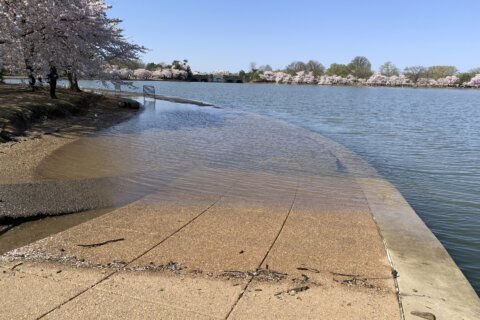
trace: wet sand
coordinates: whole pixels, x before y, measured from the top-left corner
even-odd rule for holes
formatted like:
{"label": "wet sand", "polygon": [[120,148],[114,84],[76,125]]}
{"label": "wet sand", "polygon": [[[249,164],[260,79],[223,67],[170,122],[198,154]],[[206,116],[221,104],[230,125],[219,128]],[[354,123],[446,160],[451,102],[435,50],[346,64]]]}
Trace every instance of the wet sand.
{"label": "wet sand", "polygon": [[[80,100],[76,97],[83,94],[73,94],[66,90],[59,90],[59,95],[58,109],[66,108],[64,112],[54,110],[57,106],[49,106],[51,112],[55,112],[56,116],[50,117],[46,116],[28,119],[27,115],[23,115],[24,121],[20,128],[18,123],[8,124],[11,141],[0,143],[0,248],[1,253],[44,237],[96,216],[98,212],[83,213],[72,219],[57,217],[55,223],[50,223],[46,221],[34,221],[48,211],[46,207],[53,207],[50,203],[65,203],[64,199],[60,200],[54,194],[49,196],[44,190],[41,183],[42,179],[35,174],[35,168],[51,153],[66,145],[83,137],[91,136],[100,131],[132,118],[137,114],[138,110],[123,107],[124,99],[114,97],[88,96],[88,104],[74,106],[69,104]],[[42,104],[51,104],[46,91],[40,91],[33,93],[19,85],[2,85],[0,92],[1,111],[15,110],[14,104],[23,105],[32,110],[36,109],[43,109]],[[66,208],[57,207],[56,214],[61,214],[82,211],[90,208],[74,208],[70,207]],[[75,189],[70,188],[71,198],[76,200],[80,185]],[[1,235],[12,228],[21,225],[15,229],[15,234]],[[68,190],[58,185],[59,192],[68,193]],[[43,209],[40,202],[46,203]],[[11,95],[15,96],[15,100],[10,99]],[[34,99],[38,100],[32,107]],[[9,121],[5,117],[2,121]],[[70,112],[75,109],[74,115]]]}

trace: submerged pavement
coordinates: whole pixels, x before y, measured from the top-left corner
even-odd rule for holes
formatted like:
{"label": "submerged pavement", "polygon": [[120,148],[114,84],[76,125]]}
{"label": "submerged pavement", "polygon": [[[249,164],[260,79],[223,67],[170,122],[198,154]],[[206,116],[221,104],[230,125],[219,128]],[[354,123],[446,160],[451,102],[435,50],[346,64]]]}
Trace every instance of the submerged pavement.
{"label": "submerged pavement", "polygon": [[[1,264],[4,271],[1,280],[2,310],[11,310],[9,316],[13,318],[31,317],[60,318],[142,318],[146,316],[160,318],[250,319],[255,318],[348,318],[351,314],[372,319],[399,319],[399,309],[390,268],[383,244],[360,188],[350,178],[340,179],[328,177],[321,179],[283,177],[255,172],[203,171],[173,182],[170,193],[151,194],[139,201],[68,230],[7,254]],[[209,175],[217,176],[223,185],[207,184]],[[344,189],[341,195],[334,194],[338,188]],[[193,185],[197,191],[185,193]]]}
{"label": "submerged pavement", "polygon": [[[412,221],[416,216],[398,192],[376,174],[374,170],[355,155],[329,140],[306,130],[253,115],[172,105],[163,103],[134,120],[97,137],[81,139],[54,152],[38,166],[36,181],[62,199],[57,186],[62,183],[79,192],[69,192],[94,207],[103,203],[116,204],[118,208],[101,216],[3,255],[0,260],[0,308],[4,319],[156,318],[189,319],[401,319],[475,319],[478,314],[478,299],[450,257],[421,221]],[[442,265],[438,269],[450,270],[425,281],[417,277],[428,277],[429,263]],[[423,261],[420,256],[433,248],[436,254]],[[403,233],[396,233],[391,221],[401,224]],[[415,260],[407,248],[415,243]],[[68,206],[80,201],[63,201],[62,206]],[[448,293],[448,288],[457,288],[459,294]],[[29,188],[28,184],[9,188]],[[117,202],[127,198],[130,204]]]}

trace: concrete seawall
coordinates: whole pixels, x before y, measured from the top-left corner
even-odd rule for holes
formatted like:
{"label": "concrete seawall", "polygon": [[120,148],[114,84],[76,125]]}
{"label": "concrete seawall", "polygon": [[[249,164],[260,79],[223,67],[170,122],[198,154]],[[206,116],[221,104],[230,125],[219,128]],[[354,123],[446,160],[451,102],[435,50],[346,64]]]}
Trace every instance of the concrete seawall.
{"label": "concrete seawall", "polygon": [[393,267],[398,273],[397,283],[401,305],[406,319],[414,319],[419,310],[436,315],[436,319],[478,319],[480,315],[480,301],[473,288],[445,249],[414,211],[394,186],[384,180],[360,178],[356,181],[361,185],[384,240]]}
{"label": "concrete seawall", "polygon": [[480,319],[480,301],[476,292],[440,242],[408,203],[399,191],[389,182],[371,171],[365,170],[365,166],[369,166],[347,149],[335,142],[330,140],[329,145],[355,176],[357,182],[362,189],[384,242],[390,263],[396,275],[395,279],[402,316],[406,319],[419,319],[422,315],[429,319],[430,314],[436,317],[431,319]]}
{"label": "concrete seawall", "polygon": [[423,316],[427,319],[480,319],[480,299],[466,278],[440,242],[416,213],[397,189],[391,183],[372,172],[368,172],[362,166],[366,164],[354,154],[347,149],[333,141],[329,141],[330,148],[335,149],[337,155],[354,174],[357,182],[362,189],[376,223],[383,238],[390,263],[396,275],[395,279],[402,316],[406,319],[419,319]]}

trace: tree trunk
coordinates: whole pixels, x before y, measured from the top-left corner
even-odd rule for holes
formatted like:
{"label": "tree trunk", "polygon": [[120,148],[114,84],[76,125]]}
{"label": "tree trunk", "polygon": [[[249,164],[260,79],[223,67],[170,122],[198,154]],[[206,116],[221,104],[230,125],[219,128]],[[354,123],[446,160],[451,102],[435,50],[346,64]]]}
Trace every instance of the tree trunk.
{"label": "tree trunk", "polygon": [[82,92],[79,86],[78,81],[76,74],[75,73],[73,77],[74,83],[74,90],[77,92]]}
{"label": "tree trunk", "polygon": [[67,74],[67,78],[69,82],[69,89],[72,90],[73,90],[74,86],[73,80],[73,76],[71,72],[67,71],[66,74]]}
{"label": "tree trunk", "polygon": [[67,72],[68,82],[69,80],[69,86],[70,90],[77,92],[81,92],[81,90],[79,87],[77,78],[75,74],[70,72]]}

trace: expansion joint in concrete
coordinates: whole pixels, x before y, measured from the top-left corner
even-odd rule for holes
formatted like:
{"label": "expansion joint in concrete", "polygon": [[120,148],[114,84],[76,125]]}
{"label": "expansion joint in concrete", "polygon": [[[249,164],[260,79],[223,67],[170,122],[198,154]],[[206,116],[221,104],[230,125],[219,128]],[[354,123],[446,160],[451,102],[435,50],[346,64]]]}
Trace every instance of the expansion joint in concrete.
{"label": "expansion joint in concrete", "polygon": [[[174,236],[180,232],[185,228],[194,222],[198,219],[218,203],[227,193],[231,188],[231,187],[209,206],[201,212],[173,232],[151,247],[137,256],[124,266],[127,267],[153,250],[161,245],[166,241]],[[119,269],[109,273],[109,274],[85,289],[75,295],[69,299],[63,302],[59,305],[38,317],[37,320],[42,319],[58,309],[79,297],[88,291],[94,288],[107,280],[120,271]]]}
{"label": "expansion joint in concrete", "polygon": [[[285,227],[286,223],[289,218],[295,203],[297,197],[298,189],[298,184],[292,201],[292,202],[288,211],[284,219],[280,228],[266,253],[263,257],[257,268],[258,271],[266,260]],[[236,307],[242,298],[255,277],[255,274],[249,277],[247,282],[241,290],[239,295],[230,309],[225,318],[225,320],[228,320]]]}

